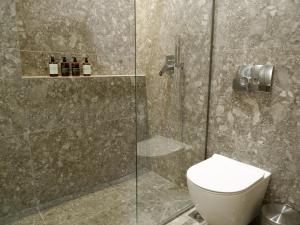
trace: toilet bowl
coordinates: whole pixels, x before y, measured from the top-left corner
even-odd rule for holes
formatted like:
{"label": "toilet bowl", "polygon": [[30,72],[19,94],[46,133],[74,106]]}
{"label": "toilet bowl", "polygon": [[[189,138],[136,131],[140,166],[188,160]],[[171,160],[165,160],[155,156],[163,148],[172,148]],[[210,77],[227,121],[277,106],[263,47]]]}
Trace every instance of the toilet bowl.
{"label": "toilet bowl", "polygon": [[258,214],[270,179],[271,173],[269,172],[241,162],[216,154],[210,158],[202,162],[191,167],[187,172],[187,180],[189,192],[192,200],[197,210],[209,225],[248,225]]}

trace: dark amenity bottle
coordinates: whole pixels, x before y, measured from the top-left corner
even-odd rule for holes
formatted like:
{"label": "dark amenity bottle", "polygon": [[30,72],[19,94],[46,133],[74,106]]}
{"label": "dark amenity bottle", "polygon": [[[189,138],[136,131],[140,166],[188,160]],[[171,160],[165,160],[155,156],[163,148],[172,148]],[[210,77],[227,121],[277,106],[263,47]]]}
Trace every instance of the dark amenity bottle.
{"label": "dark amenity bottle", "polygon": [[63,62],[61,64],[61,72],[62,76],[70,76],[70,64],[71,63],[67,62],[67,58],[65,57],[63,57]]}
{"label": "dark amenity bottle", "polygon": [[80,76],[80,65],[76,58],[77,57],[73,57],[72,68],[72,76]]}

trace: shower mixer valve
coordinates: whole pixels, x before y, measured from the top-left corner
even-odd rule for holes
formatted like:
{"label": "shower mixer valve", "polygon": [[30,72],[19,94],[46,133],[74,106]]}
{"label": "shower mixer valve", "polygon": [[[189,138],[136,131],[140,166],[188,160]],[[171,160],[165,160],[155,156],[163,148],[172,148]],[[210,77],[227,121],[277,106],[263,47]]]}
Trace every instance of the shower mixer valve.
{"label": "shower mixer valve", "polygon": [[244,66],[240,66],[236,77],[233,82],[233,88],[234,90],[243,91],[258,91],[271,92],[273,80],[274,66],[270,65],[242,65]]}

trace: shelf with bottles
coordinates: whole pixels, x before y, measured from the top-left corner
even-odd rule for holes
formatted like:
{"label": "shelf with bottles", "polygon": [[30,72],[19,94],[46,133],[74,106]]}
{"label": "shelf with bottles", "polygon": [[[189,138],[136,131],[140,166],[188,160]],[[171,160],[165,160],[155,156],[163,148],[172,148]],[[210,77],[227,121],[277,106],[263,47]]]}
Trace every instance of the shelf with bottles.
{"label": "shelf with bottles", "polygon": [[89,62],[87,57],[84,58],[84,62],[82,64],[78,62],[76,57],[73,57],[73,62],[68,62],[67,57],[63,57],[61,63],[58,63],[53,56],[50,57],[49,68],[49,76],[52,77],[59,77],[59,76],[63,77],[67,77],[71,76],[75,77],[84,76],[91,76],[92,74],[92,67],[90,63]]}
{"label": "shelf with bottles", "polygon": [[108,75],[101,75],[83,76],[59,76],[55,77],[45,76],[22,76],[23,79],[79,79],[96,78],[103,78],[120,77],[143,77],[146,75],[140,74],[136,75],[132,74],[128,74],[118,75],[106,74]]}

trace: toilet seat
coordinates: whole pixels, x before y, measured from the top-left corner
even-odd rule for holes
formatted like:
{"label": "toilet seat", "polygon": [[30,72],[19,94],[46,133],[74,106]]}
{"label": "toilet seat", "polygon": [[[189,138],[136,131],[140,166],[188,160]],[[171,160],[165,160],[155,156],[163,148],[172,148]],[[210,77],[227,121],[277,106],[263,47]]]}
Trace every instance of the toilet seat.
{"label": "toilet seat", "polygon": [[193,166],[187,171],[187,178],[196,185],[200,188],[213,193],[217,194],[230,195],[235,194],[246,191],[257,183],[264,178],[265,172],[260,169],[217,154],[214,154],[211,158]]}

